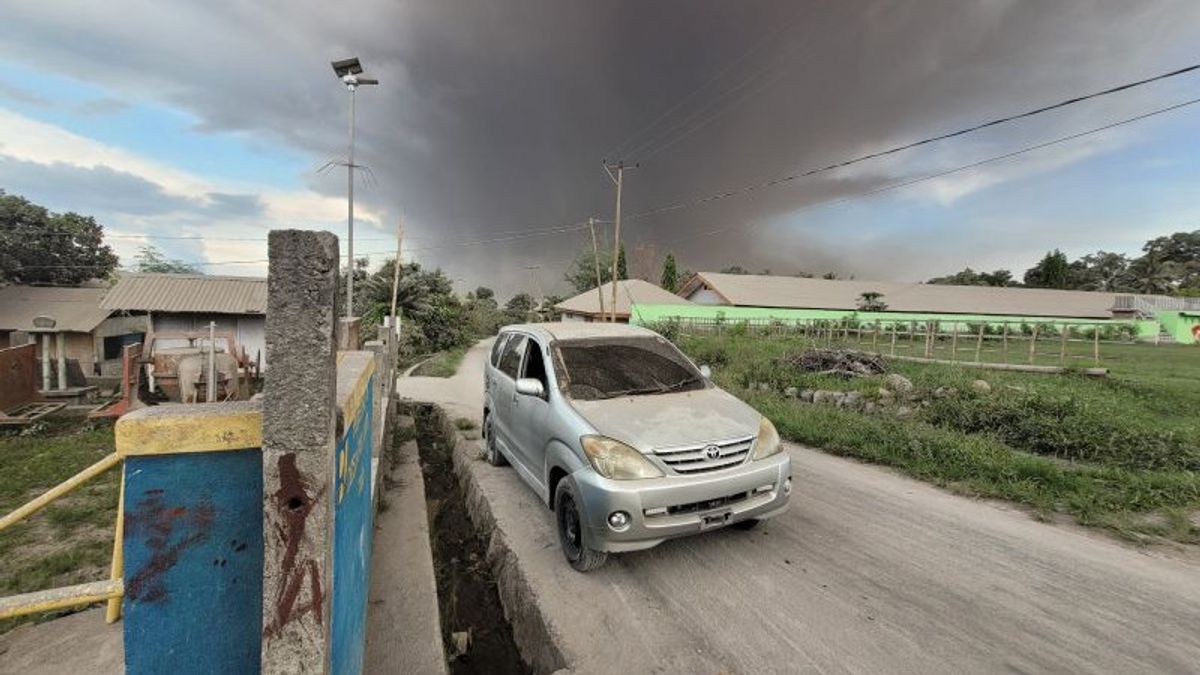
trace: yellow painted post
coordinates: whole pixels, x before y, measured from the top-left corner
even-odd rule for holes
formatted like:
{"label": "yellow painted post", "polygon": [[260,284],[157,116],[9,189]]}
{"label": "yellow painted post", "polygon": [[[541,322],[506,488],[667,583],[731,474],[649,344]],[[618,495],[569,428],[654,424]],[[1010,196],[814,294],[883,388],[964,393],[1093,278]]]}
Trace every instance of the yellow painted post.
{"label": "yellow painted post", "polygon": [[1,518],[0,519],[0,532],[44,508],[58,498],[74,490],[87,481],[103,473],[121,462],[121,458],[114,453],[95,463],[43,494]]}
{"label": "yellow painted post", "polygon": [[[123,580],[123,541],[124,519],[125,484],[124,466],[122,467],[116,520],[114,532],[114,543],[110,577],[115,583]],[[121,618],[122,598],[118,597],[108,600],[106,612],[106,622],[112,624]]]}
{"label": "yellow painted post", "polygon": [[1100,325],[1094,326],[1093,349],[1094,363],[1097,367],[1100,363],[1099,345]]}

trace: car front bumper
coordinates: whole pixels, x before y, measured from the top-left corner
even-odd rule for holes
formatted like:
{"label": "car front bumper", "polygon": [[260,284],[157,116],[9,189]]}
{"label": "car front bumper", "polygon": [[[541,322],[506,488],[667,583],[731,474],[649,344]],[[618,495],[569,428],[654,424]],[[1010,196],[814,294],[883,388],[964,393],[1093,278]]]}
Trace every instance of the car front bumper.
{"label": "car front bumper", "polygon": [[[571,476],[583,507],[587,546],[600,551],[621,552],[650,548],[668,539],[720,528],[744,520],[769,518],[785,511],[790,497],[791,466],[789,453],[785,450],[768,458],[705,474],[638,480],[612,480],[604,478],[589,467],[577,471]],[[618,511],[628,514],[629,524],[619,531],[608,524],[609,515]]]}

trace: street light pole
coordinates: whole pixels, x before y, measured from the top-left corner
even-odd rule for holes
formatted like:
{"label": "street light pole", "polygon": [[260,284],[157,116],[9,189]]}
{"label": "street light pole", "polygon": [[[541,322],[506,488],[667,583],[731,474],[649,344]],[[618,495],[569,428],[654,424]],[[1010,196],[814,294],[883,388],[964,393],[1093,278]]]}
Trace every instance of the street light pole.
{"label": "street light pole", "polygon": [[354,172],[356,168],[354,157],[355,138],[356,92],[359,85],[377,85],[379,80],[372,78],[360,77],[363,70],[358,58],[352,58],[331,62],[335,73],[347,88],[349,93],[349,137],[346,167],[347,166],[348,195],[347,214],[348,228],[347,233],[348,273],[345,315],[348,319],[353,316],[353,294],[355,266],[353,240],[354,210]]}
{"label": "street light pole", "polygon": [[354,251],[354,161],[355,129],[356,85],[348,82],[349,96],[349,136],[347,170],[348,192],[347,216],[348,220],[347,245],[348,255],[348,275],[345,315],[348,319],[353,316],[353,299],[355,266]]}

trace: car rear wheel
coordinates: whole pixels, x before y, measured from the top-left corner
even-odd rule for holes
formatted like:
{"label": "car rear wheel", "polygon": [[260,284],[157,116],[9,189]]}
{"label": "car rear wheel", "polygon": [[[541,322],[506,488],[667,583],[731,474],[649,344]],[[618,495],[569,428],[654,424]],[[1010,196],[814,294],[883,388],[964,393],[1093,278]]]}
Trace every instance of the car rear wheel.
{"label": "car rear wheel", "polygon": [[584,537],[584,526],[577,504],[575,494],[568,479],[560,480],[555,493],[555,504],[556,522],[560,543],[563,553],[571,567],[580,572],[587,572],[602,566],[607,558],[607,553],[589,548]]}
{"label": "car rear wheel", "polygon": [[498,449],[498,444],[495,438],[493,416],[489,414],[485,418],[484,428],[485,442],[485,458],[487,462],[493,466],[503,466],[507,465],[507,461]]}

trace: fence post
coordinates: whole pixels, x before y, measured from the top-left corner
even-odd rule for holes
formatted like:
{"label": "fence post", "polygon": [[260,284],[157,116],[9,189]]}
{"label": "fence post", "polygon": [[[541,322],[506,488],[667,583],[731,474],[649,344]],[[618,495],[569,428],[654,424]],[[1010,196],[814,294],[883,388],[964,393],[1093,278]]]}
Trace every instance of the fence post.
{"label": "fence post", "polygon": [[1069,324],[1062,324],[1060,327],[1061,336],[1060,351],[1060,365],[1065,365],[1066,361],[1067,344],[1069,333]]}
{"label": "fence post", "polygon": [[951,361],[956,363],[957,357],[957,345],[959,333],[959,325],[956,320],[953,324],[952,348]]}
{"label": "fence post", "polygon": [[1009,358],[1009,324],[1006,320],[1003,325],[1003,343],[1002,341],[1003,362],[1008,364]]}
{"label": "fence post", "polygon": [[1034,365],[1036,349],[1036,341],[1040,324],[1034,323],[1032,329],[1030,345],[1028,356],[1028,360],[1029,364]]}
{"label": "fence post", "polygon": [[1099,344],[1100,329],[1099,325],[1095,325],[1093,332],[1093,348],[1094,364],[1098,367],[1100,363]]}
{"label": "fence post", "polygon": [[897,332],[897,324],[893,323],[891,327],[892,328],[891,337],[891,356],[895,356],[896,352]]}
{"label": "fence post", "polygon": [[975,355],[975,362],[977,363],[981,362],[981,353],[984,336],[985,328],[987,324],[981,323],[978,333]]}
{"label": "fence post", "polygon": [[333,543],[331,499],[336,438],[336,366],[337,322],[334,309],[338,285],[339,253],[337,238],[330,233],[284,230],[269,233],[268,309],[265,328],[268,351],[263,407],[263,535],[264,539],[261,673],[327,673],[330,662],[331,559]]}

